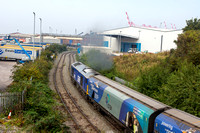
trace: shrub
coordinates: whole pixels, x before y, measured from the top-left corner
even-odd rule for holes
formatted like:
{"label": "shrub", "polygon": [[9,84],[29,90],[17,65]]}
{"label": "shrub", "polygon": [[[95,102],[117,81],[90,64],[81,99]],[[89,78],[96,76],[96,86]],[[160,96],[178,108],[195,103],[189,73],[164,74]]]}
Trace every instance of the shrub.
{"label": "shrub", "polygon": [[179,59],[184,60],[186,59],[188,61],[194,63],[192,64],[199,65],[200,63],[200,30],[190,30],[192,31],[187,31],[182,34],[180,34],[177,41],[175,41],[177,45],[177,48],[175,52],[174,51],[174,56],[171,57],[173,58],[181,58]]}
{"label": "shrub", "polygon": [[62,131],[64,127],[62,126],[63,120],[64,118],[62,114],[58,113],[55,108],[57,108],[58,104],[55,100],[54,101],[55,96],[54,92],[48,87],[48,74],[50,69],[51,69],[53,63],[52,57],[51,59],[52,54],[59,53],[67,49],[63,47],[65,46],[55,45],[51,45],[51,46],[46,49],[46,50],[42,52],[40,59],[36,59],[35,62],[27,62],[23,64],[20,66],[15,66],[13,73],[13,80],[14,80],[11,86],[10,87],[10,91],[20,91],[24,90],[26,91],[24,108],[23,113],[24,122],[25,126],[27,126],[31,125],[34,132],[57,132]]}
{"label": "shrub", "polygon": [[[166,51],[165,54],[157,53],[159,54],[141,54],[125,55],[117,57],[114,58],[114,62],[116,75],[117,75],[122,78],[128,81],[132,81],[136,79],[144,69],[145,70],[147,71],[150,68],[160,63],[166,56]],[[167,54],[168,56],[168,53]]]}
{"label": "shrub", "polygon": [[26,62],[24,65],[20,66],[15,66],[15,72],[14,70],[13,75],[12,77],[14,81],[15,82],[24,81],[33,80],[31,81],[35,82],[39,81],[48,82],[48,78],[47,76],[52,66],[52,62],[46,61],[48,60],[43,59],[43,57],[40,58],[42,59],[36,59],[34,63],[32,62]]}
{"label": "shrub", "polygon": [[154,97],[155,93],[157,93],[159,92],[159,88],[164,84],[165,84],[168,77],[170,73],[170,70],[162,64],[157,64],[159,65],[154,66],[151,68],[143,71],[140,75],[135,81],[134,83],[135,83],[137,87],[140,92],[147,95],[151,97]]}
{"label": "shrub", "polygon": [[200,66],[196,66],[193,64],[186,61],[182,63],[181,62],[179,69],[173,73],[167,78],[166,84],[163,85],[160,89],[160,95],[157,95],[157,99],[171,106],[195,115],[199,117],[200,117],[200,111],[199,113],[200,108],[200,104],[199,106],[200,100],[200,75]]}
{"label": "shrub", "polygon": [[50,51],[51,51],[51,52],[56,54],[60,53],[64,51],[67,51],[66,45],[54,44],[51,45],[45,49]]}

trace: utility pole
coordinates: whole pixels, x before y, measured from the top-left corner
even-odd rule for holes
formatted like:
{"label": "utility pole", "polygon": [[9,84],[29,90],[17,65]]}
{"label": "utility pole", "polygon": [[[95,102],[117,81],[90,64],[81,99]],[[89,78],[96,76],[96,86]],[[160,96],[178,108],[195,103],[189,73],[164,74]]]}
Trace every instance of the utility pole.
{"label": "utility pole", "polygon": [[123,31],[120,31],[120,43],[119,47],[120,45],[119,51],[120,53],[121,49],[121,32]]}
{"label": "utility pole", "polygon": [[34,16],[34,24],[33,37],[33,63],[34,61],[34,57],[35,59],[34,54],[35,53],[34,50],[35,38],[35,12],[33,12]]}
{"label": "utility pole", "polygon": [[[42,49],[42,19],[40,18],[39,17],[40,21],[40,43]],[[39,60],[40,58],[40,53],[39,55]]]}
{"label": "utility pole", "polygon": [[160,52],[162,52],[162,48],[163,40],[163,35],[161,35],[161,43]]}
{"label": "utility pole", "polygon": [[40,18],[39,17],[40,21],[40,45],[43,45],[41,44],[42,42],[42,19]]}

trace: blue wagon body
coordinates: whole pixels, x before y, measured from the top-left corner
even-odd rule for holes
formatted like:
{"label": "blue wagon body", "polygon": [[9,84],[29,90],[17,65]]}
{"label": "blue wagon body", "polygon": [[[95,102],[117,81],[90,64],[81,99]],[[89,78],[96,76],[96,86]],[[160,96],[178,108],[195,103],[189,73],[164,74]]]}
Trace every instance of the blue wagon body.
{"label": "blue wagon body", "polygon": [[170,109],[163,112],[163,113],[157,116],[155,120],[154,129],[156,132],[163,133],[200,133],[199,124],[200,126],[200,118],[196,117],[185,112],[181,111],[177,109]]}
{"label": "blue wagon body", "polygon": [[154,129],[155,130],[158,132],[163,133],[183,133],[185,131],[187,133],[191,132],[192,133],[200,133],[200,130],[197,130],[192,127],[192,126],[185,124],[181,121],[175,119],[164,114],[160,114],[155,120]]}
{"label": "blue wagon body", "polygon": [[103,95],[105,88],[109,87],[108,86],[98,81],[94,78],[89,78],[88,87],[89,85],[88,95],[94,99],[98,104],[101,99]]}
{"label": "blue wagon body", "polygon": [[[131,112],[133,116],[133,120],[136,116],[136,120],[137,119],[139,123],[139,127],[141,127],[141,128],[143,132],[143,133],[147,133],[148,132],[148,128],[149,118],[154,111],[154,110],[151,109],[147,107],[135,100],[131,98],[127,99],[123,102],[123,103],[121,108],[119,120],[123,123],[125,124],[125,119],[127,116],[128,112]],[[133,123],[134,125],[134,122]]]}
{"label": "blue wagon body", "polygon": [[[135,100],[111,87],[92,77],[90,78],[89,79],[89,88],[88,95],[91,97],[105,109],[125,125],[130,126],[128,125],[132,124],[130,127],[134,128],[134,121],[138,121],[137,125],[138,130],[141,132],[147,133],[148,131],[148,123],[150,115],[154,112],[153,110],[149,108]],[[128,121],[129,118],[127,117],[131,117],[131,121]]]}

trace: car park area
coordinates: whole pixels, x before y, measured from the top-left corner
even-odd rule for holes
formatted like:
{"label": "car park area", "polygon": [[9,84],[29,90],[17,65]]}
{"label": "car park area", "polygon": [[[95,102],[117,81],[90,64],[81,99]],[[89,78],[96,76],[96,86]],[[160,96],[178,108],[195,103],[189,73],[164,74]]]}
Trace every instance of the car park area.
{"label": "car park area", "polygon": [[16,62],[12,61],[0,61],[0,76],[1,74],[0,83],[0,91],[4,90],[11,84],[12,80],[10,77],[12,74],[12,70],[14,66],[15,64],[16,66]]}

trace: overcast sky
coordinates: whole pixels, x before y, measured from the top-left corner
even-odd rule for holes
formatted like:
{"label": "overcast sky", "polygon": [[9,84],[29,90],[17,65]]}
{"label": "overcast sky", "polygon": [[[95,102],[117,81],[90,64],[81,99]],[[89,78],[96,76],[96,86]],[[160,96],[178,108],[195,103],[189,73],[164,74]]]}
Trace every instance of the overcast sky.
{"label": "overcast sky", "polygon": [[[171,23],[176,25],[176,28],[181,29],[186,25],[186,20],[193,18],[200,18],[200,0],[0,0],[0,33],[10,33],[18,31],[22,33],[33,33],[33,12],[37,13],[36,14],[36,32],[39,33],[39,18],[42,18],[43,22],[43,32],[47,33],[51,32],[52,33],[56,33],[69,34],[75,34],[75,29],[77,29],[77,33],[82,32],[87,33],[91,30],[96,32],[106,30],[117,28],[125,27],[129,26],[125,12],[127,12],[131,21],[138,25],[142,25],[142,24],[155,26],[159,27],[161,22],[166,22],[168,28],[171,28]],[[160,26],[164,28],[164,23]]]}

